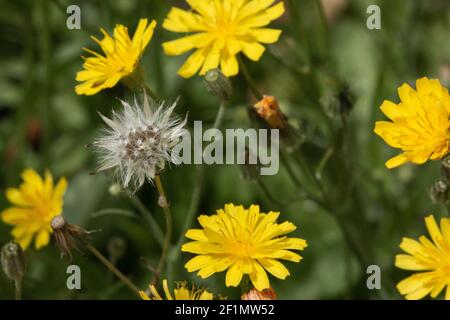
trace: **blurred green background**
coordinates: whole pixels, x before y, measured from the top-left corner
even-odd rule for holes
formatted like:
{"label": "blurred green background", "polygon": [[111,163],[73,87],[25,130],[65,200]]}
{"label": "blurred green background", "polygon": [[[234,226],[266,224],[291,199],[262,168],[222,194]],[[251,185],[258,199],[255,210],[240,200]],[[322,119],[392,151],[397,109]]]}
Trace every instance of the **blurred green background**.
{"label": "blurred green background", "polygon": [[[378,1],[372,0],[324,0],[321,7],[317,0],[285,0],[287,13],[271,25],[284,30],[280,41],[269,47],[261,60],[256,63],[244,60],[262,92],[276,96],[292,124],[301,127],[306,141],[300,148],[312,167],[317,168],[326,153],[330,155],[321,172],[321,180],[329,195],[333,210],[325,210],[313,202],[305,199],[285,165],[281,165],[279,175],[263,177],[257,182],[243,179],[240,166],[206,166],[202,185],[199,166],[187,165],[167,169],[162,176],[174,214],[174,247],[182,232],[185,219],[191,205],[192,190],[201,186],[202,192],[196,214],[211,214],[228,202],[245,205],[260,204],[262,211],[281,211],[280,221],[290,220],[299,227],[292,235],[306,239],[309,245],[300,264],[285,263],[292,275],[285,281],[271,278],[271,283],[280,299],[399,299],[395,284],[410,273],[394,268],[393,263],[402,236],[415,237],[425,233],[423,217],[432,212],[438,217],[446,214],[445,206],[431,203],[428,193],[429,186],[439,178],[439,162],[432,162],[419,167],[410,164],[389,172],[383,163],[396,153],[373,133],[374,121],[384,119],[379,107],[384,98],[398,102],[396,90],[404,81],[413,85],[416,79],[423,76],[439,78],[445,86],[450,86],[450,3],[445,0]],[[189,125],[196,119],[212,125],[219,102],[204,89],[200,76],[185,80],[175,74],[186,57],[165,57],[160,43],[179,36],[161,29],[161,23],[172,5],[185,6],[184,1],[94,0],[87,1],[46,0],[12,1],[0,0],[0,13],[0,209],[8,207],[3,190],[20,183],[20,172],[30,166],[42,173],[47,167],[57,177],[66,176],[70,183],[65,197],[64,214],[69,222],[79,224],[89,230],[102,230],[92,235],[92,241],[107,257],[115,254],[108,249],[118,238],[126,246],[124,254],[117,261],[117,266],[141,288],[145,288],[153,275],[142,263],[140,256],[155,264],[161,251],[146,222],[126,197],[111,195],[108,191],[112,181],[108,175],[90,175],[96,168],[96,158],[86,145],[93,141],[102,125],[97,112],[109,115],[111,108],[120,107],[116,97],[125,97],[126,89],[120,85],[91,97],[77,96],[74,91],[76,72],[82,68],[82,47],[99,50],[89,35],[100,37],[100,26],[111,32],[116,23],[127,25],[132,34],[140,17],[158,20],[158,28],[142,59],[148,84],[163,98],[171,100],[181,97],[176,113],[189,113]],[[74,263],[82,268],[82,291],[66,289],[66,260],[61,260],[53,243],[38,252],[31,248],[27,251],[28,270],[24,282],[23,294],[25,299],[134,299],[133,295],[89,254],[75,255]],[[232,101],[228,104],[223,127],[230,128],[251,126],[247,110],[255,102],[242,77],[232,77],[234,92]],[[224,288],[224,272],[203,280],[185,270],[182,265],[193,255],[182,253],[177,261],[169,260],[170,280],[188,280],[230,298],[239,298],[239,288]],[[164,221],[154,188],[146,186],[137,194],[163,228]],[[380,265],[382,272],[382,290],[368,291],[366,268],[369,264]],[[82,30],[66,29],[66,9],[72,3],[81,7]],[[382,30],[368,30],[366,9],[372,3],[381,7]],[[2,274],[0,278],[0,299],[13,298],[13,284]],[[282,155],[306,188],[313,188],[295,164],[292,155],[283,151]],[[10,240],[10,227],[0,223],[0,245]],[[104,213],[107,208],[125,209],[122,215]]]}

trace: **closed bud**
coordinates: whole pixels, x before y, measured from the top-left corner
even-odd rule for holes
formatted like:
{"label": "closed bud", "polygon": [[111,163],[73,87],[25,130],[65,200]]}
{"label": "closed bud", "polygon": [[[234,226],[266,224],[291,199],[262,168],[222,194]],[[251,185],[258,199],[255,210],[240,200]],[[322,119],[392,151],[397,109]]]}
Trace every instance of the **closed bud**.
{"label": "closed bud", "polygon": [[110,194],[110,195],[114,196],[118,196],[123,190],[120,184],[118,183],[115,183],[111,184],[108,190]]}
{"label": "closed bud", "polygon": [[25,267],[26,269],[24,252],[18,243],[14,242],[10,242],[3,246],[1,253],[1,262],[2,268],[7,277],[12,280],[19,282],[22,280],[25,273]]}
{"label": "closed bud", "polygon": [[232,86],[230,80],[224,75],[220,69],[213,69],[208,71],[204,77],[204,84],[207,90],[213,95],[217,97],[222,100],[230,100],[232,93]]}
{"label": "closed bud", "polygon": [[443,159],[441,163],[441,167],[442,175],[444,179],[445,180],[450,183],[450,154]]}
{"label": "closed bud", "polygon": [[449,197],[449,183],[443,180],[440,180],[435,182],[432,186],[430,191],[430,195],[434,203],[445,203],[448,201]]}
{"label": "closed bud", "polygon": [[352,93],[347,85],[344,86],[321,98],[321,102],[325,107],[327,114],[332,118],[342,119],[343,120],[347,118],[352,110],[354,105],[354,98]]}
{"label": "closed bud", "polygon": [[122,258],[126,251],[127,247],[127,245],[125,241],[122,237],[116,236],[110,239],[107,246],[107,250],[111,261],[115,264],[116,262]]}
{"label": "closed bud", "polygon": [[258,290],[254,288],[250,289],[247,293],[245,293],[241,296],[241,300],[277,300],[277,297],[275,292],[271,286],[269,289],[266,289],[262,291],[258,291]]}

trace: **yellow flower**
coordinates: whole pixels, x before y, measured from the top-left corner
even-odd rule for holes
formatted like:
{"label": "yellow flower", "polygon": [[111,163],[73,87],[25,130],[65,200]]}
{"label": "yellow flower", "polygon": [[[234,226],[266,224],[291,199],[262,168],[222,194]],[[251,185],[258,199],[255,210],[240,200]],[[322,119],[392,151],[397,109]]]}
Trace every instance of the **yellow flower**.
{"label": "yellow flower", "polygon": [[114,29],[114,33],[112,38],[104,29],[100,29],[104,36],[103,40],[99,40],[92,35],[92,38],[101,48],[106,56],[103,56],[91,50],[84,48],[85,51],[94,55],[94,57],[82,58],[85,60],[83,66],[84,70],[77,73],[76,80],[83,83],[76,85],[75,90],[78,95],[93,95],[104,89],[114,87],[121,79],[128,83],[132,83],[136,81],[140,75],[134,73],[138,66],[140,58],[151,39],[156,25],[156,21],[152,21],[149,25],[147,19],[140,19],[138,26],[132,39],[129,36],[127,27],[117,23]]}
{"label": "yellow flower", "polygon": [[27,169],[22,174],[23,183],[17,188],[8,188],[6,191],[6,197],[13,206],[1,212],[2,221],[15,227],[12,230],[11,234],[24,250],[29,246],[35,235],[35,248],[39,249],[45,246],[49,243],[50,233],[52,232],[50,224],[53,217],[61,214],[63,205],[63,196],[67,187],[67,182],[65,178],[61,178],[55,187],[53,184],[53,179],[50,173],[46,171],[44,180],[32,169]]}
{"label": "yellow flower", "polygon": [[[174,298],[171,294],[169,290],[167,281],[165,278],[163,281],[163,289],[167,300],[213,300],[214,297],[213,294],[204,289],[200,289],[193,287],[189,290],[184,282],[178,283],[177,289],[174,289]],[[164,300],[157,291],[154,285],[149,286],[151,292],[153,296],[153,300]],[[151,300],[149,296],[144,292],[140,291],[141,298],[144,300]]]}
{"label": "yellow flower", "polygon": [[215,273],[224,271],[228,269],[226,276],[226,285],[235,287],[239,285],[244,274],[248,274],[253,284],[257,290],[261,291],[270,287],[268,276],[265,270],[280,279],[284,279],[289,275],[289,271],[276,259],[281,259],[296,262],[301,261],[301,256],[289,250],[303,250],[307,245],[305,240],[298,238],[289,238],[285,235],[295,230],[296,226],[289,222],[278,224],[276,222],[280,212],[260,213],[259,206],[251,205],[249,209],[231,204],[227,204],[224,209],[217,210],[217,214],[210,216],[202,215],[198,219],[203,229],[191,229],[187,231],[186,237],[196,241],[188,242],[182,246],[182,251],[198,254],[184,265],[189,272],[198,271],[199,277],[206,278]]}
{"label": "yellow flower", "polygon": [[415,271],[424,271],[415,274],[405,279],[398,283],[397,288],[402,295],[411,300],[421,299],[430,294],[432,298],[437,297],[446,286],[445,300],[450,300],[450,218],[442,218],[440,222],[440,229],[432,215],[425,218],[425,223],[432,240],[424,236],[419,237],[419,241],[408,238],[403,238],[399,247],[408,254],[400,254],[396,256],[395,264],[398,268]]}
{"label": "yellow flower", "polygon": [[417,91],[413,89],[407,84],[403,84],[398,90],[401,101],[398,105],[387,100],[382,103],[381,110],[393,122],[385,121],[377,121],[375,127],[375,133],[382,137],[387,144],[393,147],[402,149],[403,153],[387,161],[385,165],[389,168],[397,167],[407,162],[411,162],[417,164],[422,164],[429,160],[435,160],[440,159],[449,153],[450,125],[450,96],[447,89],[442,86],[438,80],[425,78],[417,79],[416,83]]}
{"label": "yellow flower", "polygon": [[264,27],[284,13],[284,3],[280,2],[272,6],[275,0],[185,0],[194,11],[189,11],[173,7],[162,25],[165,29],[174,32],[193,33],[182,38],[164,43],[163,47],[166,54],[174,56],[183,54],[195,48],[195,50],[178,72],[180,76],[188,78],[194,75],[200,70],[200,75],[204,75],[208,70],[216,68],[220,65],[222,72],[227,76],[232,76],[238,74],[239,69],[236,55],[241,51],[250,59],[257,62],[266,50],[261,43],[270,44],[278,41],[281,31]]}

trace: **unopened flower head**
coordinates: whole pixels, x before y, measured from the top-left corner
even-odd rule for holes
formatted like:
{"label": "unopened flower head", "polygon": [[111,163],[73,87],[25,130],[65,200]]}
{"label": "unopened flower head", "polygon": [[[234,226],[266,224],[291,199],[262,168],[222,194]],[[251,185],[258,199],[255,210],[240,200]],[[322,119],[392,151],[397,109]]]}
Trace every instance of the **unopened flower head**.
{"label": "unopened flower head", "polygon": [[26,266],[25,261],[25,256],[23,251],[21,247],[18,243],[12,241],[4,245],[1,250],[1,255],[0,259],[2,268],[7,277],[12,280],[21,281],[25,273]]}
{"label": "unopened flower head", "polygon": [[76,76],[76,80],[83,83],[76,85],[75,90],[78,95],[93,95],[104,89],[114,87],[120,80],[124,80],[126,84],[132,84],[137,81],[142,80],[138,71],[139,61],[145,49],[152,37],[156,25],[156,21],[152,21],[149,25],[147,19],[140,19],[138,26],[134,34],[133,38],[130,38],[127,27],[117,23],[114,29],[113,38],[103,28],[101,31],[105,37],[101,40],[91,37],[101,48],[106,56],[103,56],[91,50],[85,48],[84,50],[93,55],[92,57],[84,58],[83,70],[78,72]]}
{"label": "unopened flower head", "polygon": [[178,72],[182,77],[191,77],[197,73],[204,75],[208,70],[220,67],[222,71],[227,77],[236,75],[240,71],[236,55],[241,52],[253,61],[259,61],[266,48],[261,44],[269,44],[277,42],[282,31],[264,27],[280,17],[285,11],[283,2],[279,2],[274,5],[274,0],[265,1],[255,0],[185,0],[193,10],[185,10],[176,7],[172,8],[162,26],[167,30],[179,33],[193,33],[179,39],[163,43],[163,47],[166,54],[176,56],[183,54],[193,49],[195,50]]}
{"label": "unopened flower head", "polygon": [[5,195],[13,207],[6,209],[1,212],[1,219],[6,223],[14,226],[11,233],[14,238],[21,246],[25,251],[28,247],[35,236],[35,248],[40,249],[48,244],[52,230],[50,224],[53,218],[61,213],[63,208],[63,196],[67,187],[67,182],[65,178],[61,178],[58,183],[54,187],[52,175],[47,171],[43,180],[33,169],[27,169],[22,174],[23,183],[17,188],[8,188]]}
{"label": "unopened flower head", "polygon": [[269,288],[270,284],[266,271],[280,279],[284,279],[290,274],[287,269],[278,259],[296,262],[301,261],[301,256],[289,250],[303,250],[307,245],[305,239],[295,238],[289,238],[285,235],[295,230],[296,226],[290,222],[276,223],[280,212],[261,213],[258,205],[251,205],[247,210],[242,206],[236,206],[232,204],[227,204],[224,209],[217,210],[217,214],[211,216],[201,215],[198,219],[203,229],[191,229],[187,231],[186,237],[195,240],[182,245],[182,251],[197,254],[185,266],[189,272],[196,272],[201,278],[206,278],[217,272],[227,271],[225,281],[227,286],[235,287],[239,285],[244,275],[249,275],[251,282],[257,290],[261,291]]}
{"label": "unopened flower head", "polygon": [[421,299],[428,295],[435,299],[446,287],[445,296],[445,300],[450,300],[450,218],[441,218],[439,227],[434,217],[431,215],[425,218],[425,223],[431,238],[431,242],[426,236],[419,237],[419,241],[409,238],[403,238],[400,247],[407,254],[397,254],[395,261],[395,265],[399,268],[418,272],[412,275],[398,283],[397,288],[402,295],[409,300],[414,300]]}
{"label": "unopened flower head", "polygon": [[[185,282],[179,282],[176,289],[174,289],[174,294],[172,295],[169,289],[167,280],[165,278],[163,281],[163,288],[166,299],[165,300],[214,300],[214,295],[205,289],[197,288],[194,285],[190,290]],[[160,294],[159,294],[154,285],[150,285],[149,287],[153,300],[164,300]],[[149,296],[144,292],[140,291],[141,298],[144,300],[151,300]]]}
{"label": "unopened flower head", "polygon": [[374,130],[390,146],[401,149],[403,152],[387,161],[385,165],[389,168],[394,168],[409,162],[417,164],[422,164],[429,160],[438,160],[449,154],[450,128],[450,96],[447,89],[443,87],[437,79],[430,80],[427,77],[416,80],[416,91],[407,84],[403,84],[398,90],[401,102],[398,105],[390,101],[384,101],[381,107],[382,112],[393,122],[387,121],[377,121]]}
{"label": "unopened flower head", "polygon": [[142,106],[135,100],[133,105],[121,100],[123,108],[120,112],[114,112],[111,119],[101,115],[102,118],[108,126],[100,137],[94,142],[94,146],[100,155],[100,162],[99,171],[112,170],[124,188],[130,187],[134,191],[140,187],[147,180],[152,181],[159,172],[164,169],[166,162],[177,163],[181,162],[171,152],[172,148],[178,143],[185,132],[184,128],[186,121],[172,115],[176,102],[166,107],[165,103],[160,103],[159,106],[144,95]]}

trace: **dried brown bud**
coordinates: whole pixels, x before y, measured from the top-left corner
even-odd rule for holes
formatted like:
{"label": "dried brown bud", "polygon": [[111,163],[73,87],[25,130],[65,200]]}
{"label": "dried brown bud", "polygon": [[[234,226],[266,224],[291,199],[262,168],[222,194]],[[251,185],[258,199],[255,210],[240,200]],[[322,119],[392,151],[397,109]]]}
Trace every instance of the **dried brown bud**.
{"label": "dried brown bud", "polygon": [[4,272],[9,279],[17,281],[21,281],[24,275],[26,267],[24,253],[22,249],[18,243],[14,242],[9,242],[2,247],[1,254],[1,262],[2,268]]}
{"label": "dried brown bud", "polygon": [[263,99],[256,103],[253,107],[259,117],[263,119],[271,128],[278,129],[282,129],[286,127],[287,123],[285,115],[280,110],[278,102],[275,97],[271,96],[264,95]]}
{"label": "dried brown bud", "polygon": [[89,232],[78,226],[67,223],[62,215],[58,215],[52,219],[51,224],[51,228],[53,229],[55,241],[57,246],[61,253],[62,257],[67,257],[71,262],[72,258],[72,251],[75,250],[80,252],[79,247],[79,242],[84,242],[87,238]]}
{"label": "dried brown bud", "polygon": [[271,286],[269,289],[266,289],[262,291],[258,291],[258,290],[254,288],[250,289],[247,293],[245,293],[241,296],[241,300],[277,300],[277,297],[275,292]]}

